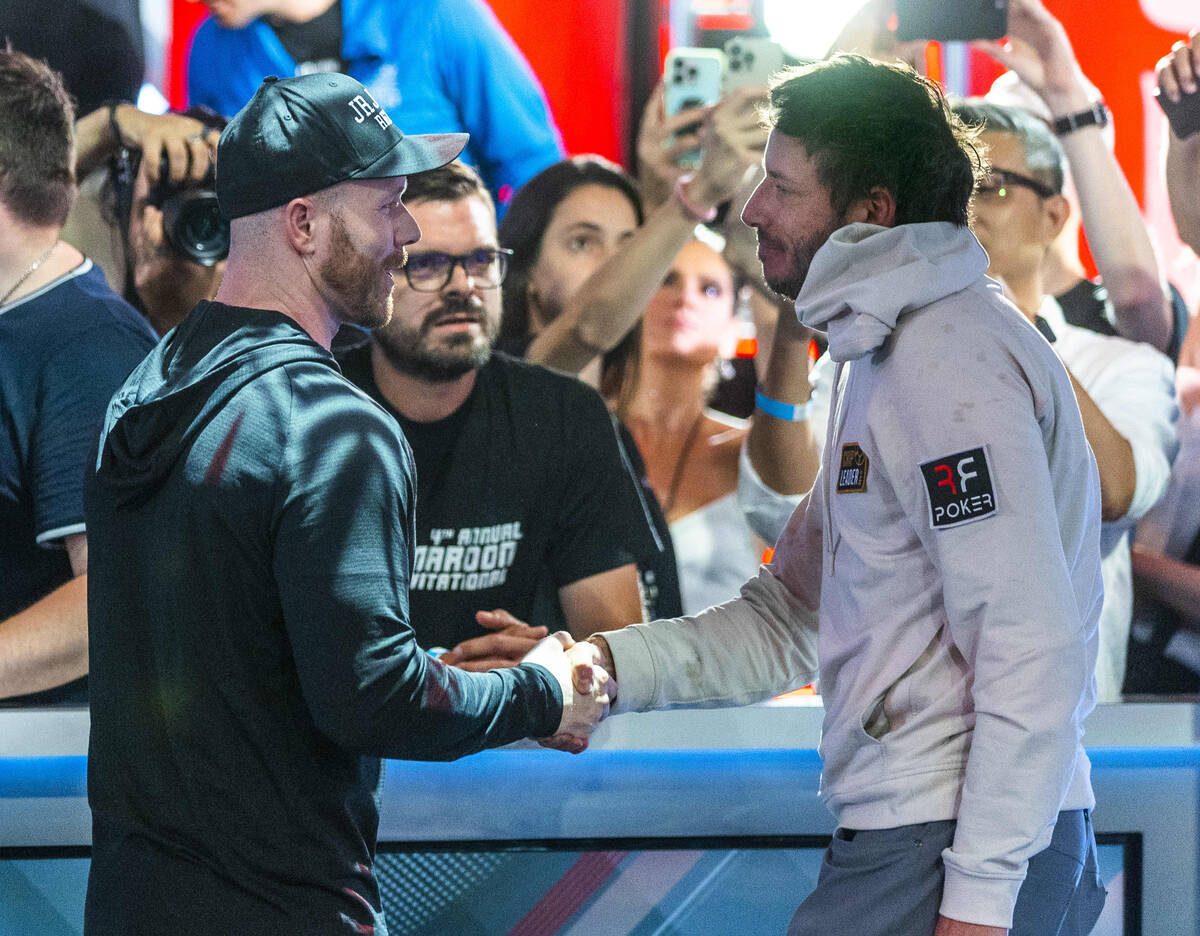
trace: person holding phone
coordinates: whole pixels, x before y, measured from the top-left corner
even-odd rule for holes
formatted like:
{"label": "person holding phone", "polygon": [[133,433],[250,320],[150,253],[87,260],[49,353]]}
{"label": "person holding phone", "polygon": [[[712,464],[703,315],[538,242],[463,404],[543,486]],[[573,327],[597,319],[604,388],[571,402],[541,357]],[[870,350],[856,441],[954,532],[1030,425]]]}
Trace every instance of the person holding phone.
{"label": "person holding phone", "polygon": [[[1200,254],[1200,132],[1183,136],[1172,122],[1169,132],[1165,165],[1167,190],[1171,209],[1180,237],[1195,253]],[[1194,30],[1186,41],[1177,42],[1170,53],[1158,62],[1156,68],[1160,98],[1172,102],[1180,113],[1200,114],[1200,30]],[[1183,341],[1177,369],[1177,391],[1181,408],[1187,417],[1200,403],[1200,328],[1190,328]]]}
{"label": "person holding phone", "polygon": [[1175,324],[1186,317],[1175,312],[1173,296],[1165,281],[1136,198],[1105,136],[1111,117],[1099,93],[1083,73],[1065,29],[1040,0],[1010,0],[1007,41],[978,40],[973,44],[1010,70],[989,93],[990,100],[1029,108],[1049,124],[1065,150],[1069,180],[1066,191],[1073,200],[1100,277],[1096,283],[1087,278],[1079,252],[1078,224],[1069,223],[1046,256],[1044,275],[1047,291],[1057,298],[1068,322],[1107,334],[1144,342],[1173,357],[1177,355],[1182,329]]}
{"label": "person holding phone", "polygon": [[1171,209],[1181,239],[1195,252],[1200,254],[1200,29],[1193,31],[1187,40],[1175,43],[1170,53],[1157,63],[1158,98],[1168,115],[1169,129],[1166,162],[1166,180]]}

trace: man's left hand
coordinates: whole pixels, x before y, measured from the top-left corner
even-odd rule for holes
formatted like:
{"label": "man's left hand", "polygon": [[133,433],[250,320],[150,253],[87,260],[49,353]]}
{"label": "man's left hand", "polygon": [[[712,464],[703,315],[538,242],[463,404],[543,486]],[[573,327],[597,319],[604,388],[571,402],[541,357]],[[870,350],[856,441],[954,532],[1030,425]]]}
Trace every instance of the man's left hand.
{"label": "man's left hand", "polygon": [[480,611],[476,613],[476,620],[481,626],[495,632],[462,642],[440,657],[443,662],[466,670],[478,672],[516,665],[548,632],[547,627],[527,625],[505,610],[497,609],[490,611]]}
{"label": "man's left hand", "polygon": [[1009,932],[1007,928],[968,923],[952,919],[939,915],[938,922],[934,932],[934,936],[1006,936]]}

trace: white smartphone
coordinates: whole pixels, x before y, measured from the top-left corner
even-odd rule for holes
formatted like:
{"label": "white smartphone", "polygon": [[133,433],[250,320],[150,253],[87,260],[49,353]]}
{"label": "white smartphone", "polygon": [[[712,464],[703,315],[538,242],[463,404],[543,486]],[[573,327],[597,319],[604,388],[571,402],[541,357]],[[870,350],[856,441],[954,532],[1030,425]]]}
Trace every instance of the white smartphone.
{"label": "white smartphone", "polygon": [[785,53],[783,47],[773,40],[763,38],[735,37],[726,42],[724,49],[727,61],[723,85],[726,91],[750,85],[766,85],[771,75],[783,68],[785,63]]}
{"label": "white smartphone", "polygon": [[[664,95],[665,113],[670,116],[693,107],[710,106],[718,103],[722,92],[722,80],[725,67],[725,56],[722,50],[681,47],[670,51],[666,57],[664,71],[665,91]],[[684,154],[678,161],[679,166],[695,169],[700,160],[699,149]]]}

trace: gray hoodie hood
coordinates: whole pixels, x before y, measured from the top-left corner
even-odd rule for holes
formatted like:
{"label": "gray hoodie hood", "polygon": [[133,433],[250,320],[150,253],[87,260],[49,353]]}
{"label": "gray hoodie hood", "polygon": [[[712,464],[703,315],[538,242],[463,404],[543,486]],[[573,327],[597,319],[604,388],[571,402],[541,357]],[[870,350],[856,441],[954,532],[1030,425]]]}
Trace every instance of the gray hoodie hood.
{"label": "gray hoodie hood", "polygon": [[900,225],[890,228],[864,223],[851,224],[836,230],[814,256],[805,283],[794,305],[801,324],[828,333],[830,358],[840,363],[857,359],[883,345],[902,315],[971,286],[985,273],[990,260],[970,230],[945,222]]}

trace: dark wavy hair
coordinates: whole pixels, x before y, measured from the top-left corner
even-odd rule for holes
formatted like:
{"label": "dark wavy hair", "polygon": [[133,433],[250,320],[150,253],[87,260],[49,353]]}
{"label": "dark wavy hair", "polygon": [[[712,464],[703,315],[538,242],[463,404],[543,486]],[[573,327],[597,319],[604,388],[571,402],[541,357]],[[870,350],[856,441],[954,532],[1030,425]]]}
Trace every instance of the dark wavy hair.
{"label": "dark wavy hair", "polygon": [[897,204],[896,224],[943,221],[962,227],[968,225],[970,200],[977,180],[985,174],[986,161],[975,141],[978,133],[953,114],[939,86],[905,65],[883,63],[853,54],[839,54],[827,60],[785,71],[772,87],[765,117],[771,128],[800,142],[814,161],[820,183],[829,190],[833,209],[840,214],[878,185],[890,191]]}
{"label": "dark wavy hair", "polygon": [[499,245],[513,251],[503,292],[503,309],[499,335],[500,342],[524,339],[530,332],[527,290],[530,275],[540,256],[543,238],[558,205],[575,190],[586,185],[600,185],[620,191],[633,207],[638,225],[644,221],[643,206],[635,182],[622,168],[598,155],[580,155],[555,163],[533,177],[517,192],[499,226]]}
{"label": "dark wavy hair", "polygon": [[43,62],[0,44],[0,198],[12,213],[29,225],[61,227],[65,222],[75,194],[74,151],[74,107],[60,75]]}

